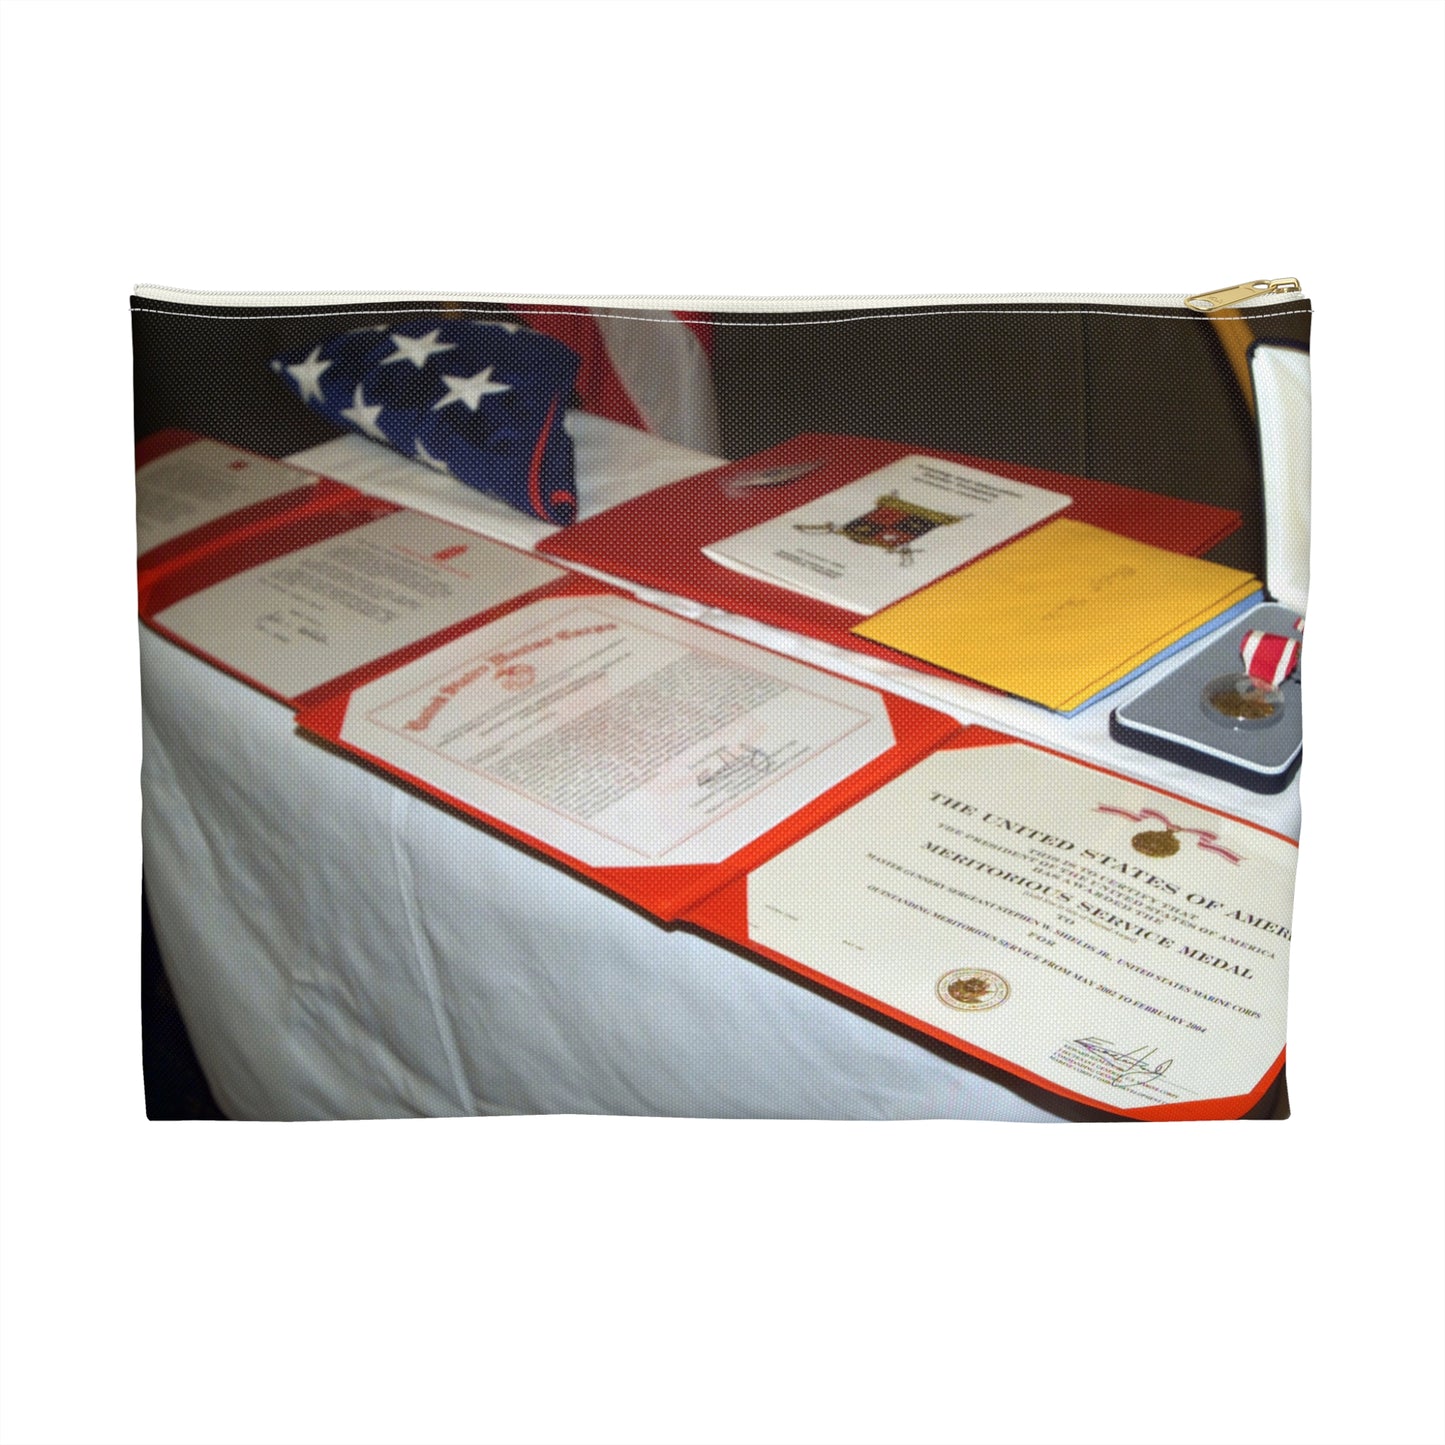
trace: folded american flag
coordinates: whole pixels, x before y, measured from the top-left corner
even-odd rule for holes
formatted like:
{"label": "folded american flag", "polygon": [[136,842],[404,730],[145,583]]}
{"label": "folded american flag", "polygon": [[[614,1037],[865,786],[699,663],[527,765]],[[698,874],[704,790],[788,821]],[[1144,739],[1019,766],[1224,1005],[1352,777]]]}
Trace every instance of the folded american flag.
{"label": "folded american flag", "polygon": [[326,416],[444,474],[553,524],[564,524],[574,519],[577,505],[572,442],[561,423],[580,366],[577,354],[560,342],[502,318],[445,319],[430,314],[357,328],[274,358],[271,368],[302,400]]}

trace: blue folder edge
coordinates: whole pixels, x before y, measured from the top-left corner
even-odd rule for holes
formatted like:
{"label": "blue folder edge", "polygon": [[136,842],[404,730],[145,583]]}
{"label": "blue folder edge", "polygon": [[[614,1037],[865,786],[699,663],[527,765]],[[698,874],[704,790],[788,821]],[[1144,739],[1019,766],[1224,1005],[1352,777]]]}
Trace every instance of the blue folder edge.
{"label": "blue folder edge", "polygon": [[1165,660],[1226,626],[1261,604],[1264,595],[1262,589],[1254,592],[1226,611],[1209,620],[1200,627],[1154,655],[1130,673],[1091,696],[1083,703],[1066,712],[1055,712],[1058,716],[1072,717],[1131,684]]}

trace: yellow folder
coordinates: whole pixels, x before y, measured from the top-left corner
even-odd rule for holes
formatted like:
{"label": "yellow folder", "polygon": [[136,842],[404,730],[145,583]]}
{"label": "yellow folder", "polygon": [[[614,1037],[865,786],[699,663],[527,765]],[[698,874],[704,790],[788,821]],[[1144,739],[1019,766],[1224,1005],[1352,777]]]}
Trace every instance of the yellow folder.
{"label": "yellow folder", "polygon": [[1259,582],[1246,572],[1150,546],[1074,520],[1055,520],[891,606],[854,628],[854,633],[973,680],[1061,711],[1070,711],[1259,589]]}

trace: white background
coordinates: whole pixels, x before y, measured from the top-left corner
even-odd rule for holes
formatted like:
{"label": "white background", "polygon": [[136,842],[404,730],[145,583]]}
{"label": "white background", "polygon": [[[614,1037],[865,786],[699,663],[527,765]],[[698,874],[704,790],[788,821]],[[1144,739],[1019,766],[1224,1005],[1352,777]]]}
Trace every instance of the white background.
{"label": "white background", "polygon": [[[1441,1250],[1441,34],[1440,4],[130,5],[6,7],[3,373],[5,1439],[16,1442],[887,1441],[1410,1442],[1440,1439]],[[137,999],[138,766],[127,290],[136,281],[221,288],[399,288],[589,292],[858,293],[1049,290],[1181,292],[1297,274],[1315,301],[1315,516],[1306,812],[1294,941],[1288,1124],[1101,1128],[703,1123],[558,1118],[328,1126],[145,1124]]]}

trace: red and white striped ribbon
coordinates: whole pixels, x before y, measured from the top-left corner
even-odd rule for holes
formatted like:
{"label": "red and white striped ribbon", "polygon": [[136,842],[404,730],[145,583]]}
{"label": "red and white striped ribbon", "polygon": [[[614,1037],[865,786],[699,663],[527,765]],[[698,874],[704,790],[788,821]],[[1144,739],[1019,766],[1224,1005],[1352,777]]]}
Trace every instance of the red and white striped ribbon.
{"label": "red and white striped ribbon", "polygon": [[1240,652],[1245,669],[1249,676],[1272,687],[1278,687],[1293,671],[1298,661],[1299,643],[1297,639],[1253,629],[1245,635],[1240,644]]}

